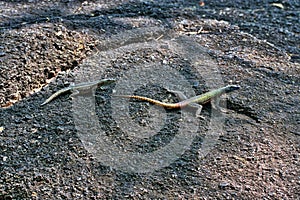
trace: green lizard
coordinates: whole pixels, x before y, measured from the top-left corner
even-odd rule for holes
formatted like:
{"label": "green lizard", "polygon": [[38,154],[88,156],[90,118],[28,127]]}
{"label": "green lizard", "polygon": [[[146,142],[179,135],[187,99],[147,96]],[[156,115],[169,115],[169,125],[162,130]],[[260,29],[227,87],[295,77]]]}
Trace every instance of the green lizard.
{"label": "green lizard", "polygon": [[233,91],[237,90],[241,87],[237,85],[227,85],[229,86],[222,87],[205,93],[191,98],[187,98],[182,92],[169,90],[167,91],[174,93],[178,96],[181,101],[177,103],[166,103],[146,97],[134,95],[112,95],[114,96],[127,98],[131,98],[152,103],[169,109],[181,109],[186,107],[197,108],[196,115],[196,117],[201,117],[200,114],[202,110],[202,105],[209,102],[213,100],[217,101],[211,105],[216,109],[218,109],[219,99],[219,98],[222,94],[229,93]]}
{"label": "green lizard", "polygon": [[115,79],[103,79],[101,80],[97,80],[92,82],[88,82],[80,83],[76,85],[71,85],[68,87],[62,89],[58,91],[52,95],[44,102],[40,105],[42,106],[48,103],[58,96],[64,93],[71,91],[76,91],[74,92],[79,93],[80,90],[85,90],[93,88],[99,86],[105,86],[111,83],[115,82]]}

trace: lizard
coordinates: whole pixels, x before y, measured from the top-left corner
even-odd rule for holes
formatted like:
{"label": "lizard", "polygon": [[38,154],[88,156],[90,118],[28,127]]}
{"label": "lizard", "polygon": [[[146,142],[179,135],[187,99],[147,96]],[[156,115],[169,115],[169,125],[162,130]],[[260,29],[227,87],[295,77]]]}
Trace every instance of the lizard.
{"label": "lizard", "polygon": [[66,87],[56,92],[52,95],[45,101],[40,105],[42,106],[48,103],[58,96],[65,93],[72,91],[74,91],[77,93],[79,93],[79,90],[83,90],[88,89],[99,86],[105,86],[114,82],[115,82],[115,79],[110,79],[111,78],[107,79],[103,79],[90,82],[85,82],[74,85],[70,85],[69,87]]}
{"label": "lizard", "polygon": [[237,85],[227,85],[227,86],[212,90],[203,94],[188,98],[181,92],[177,91],[169,90],[168,91],[172,93],[175,93],[181,101],[176,103],[167,103],[146,97],[135,95],[113,95],[113,96],[126,98],[130,98],[148,102],[161,106],[168,109],[181,109],[186,107],[197,108],[196,115],[196,117],[201,117],[200,114],[202,110],[202,105],[207,103],[213,100],[217,100],[216,104],[212,104],[215,109],[217,109],[218,108],[219,98],[222,94],[229,93],[233,91],[237,90],[241,87]]}

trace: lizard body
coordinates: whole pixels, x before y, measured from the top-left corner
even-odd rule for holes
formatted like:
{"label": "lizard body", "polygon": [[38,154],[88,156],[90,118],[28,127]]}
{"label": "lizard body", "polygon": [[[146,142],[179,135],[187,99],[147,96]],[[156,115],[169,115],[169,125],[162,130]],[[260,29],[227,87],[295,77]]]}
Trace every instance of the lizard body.
{"label": "lizard body", "polygon": [[90,82],[78,83],[80,84],[70,86],[62,89],[56,92],[52,95],[44,102],[40,105],[42,106],[48,103],[58,96],[67,92],[74,91],[84,90],[99,86],[104,86],[109,84],[115,82],[115,79],[101,79],[103,80],[98,80]]}
{"label": "lizard body", "polygon": [[191,98],[187,98],[182,92],[168,90],[171,92],[175,93],[181,100],[180,102],[174,103],[166,103],[153,99],[146,97],[135,95],[115,95],[113,96],[128,98],[136,99],[138,100],[145,101],[161,106],[170,109],[177,109],[181,108],[190,107],[197,108],[196,116],[200,115],[202,108],[201,104],[202,105],[209,102],[214,99],[216,99],[222,95],[222,94],[229,93],[240,88],[240,86],[234,85],[227,85],[229,86],[222,87],[205,93]]}

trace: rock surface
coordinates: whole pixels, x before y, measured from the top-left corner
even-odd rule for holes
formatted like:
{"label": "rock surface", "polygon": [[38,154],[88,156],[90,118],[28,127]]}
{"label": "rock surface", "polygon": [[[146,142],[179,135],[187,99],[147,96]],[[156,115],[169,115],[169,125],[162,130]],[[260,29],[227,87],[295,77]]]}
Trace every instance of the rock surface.
{"label": "rock surface", "polygon": [[[276,3],[269,1],[144,1],[57,1],[0,1],[0,106],[0,199],[120,199],[124,198],[141,199],[276,199],[295,199],[300,196],[299,183],[299,155],[300,77],[299,14],[300,4],[296,1],[283,1]],[[216,143],[205,156],[201,156],[205,137],[201,133],[209,130],[214,110],[209,105],[205,105],[202,113],[205,118],[200,120],[198,126],[199,134],[185,152],[169,165],[149,173],[135,173],[117,169],[98,160],[96,155],[88,151],[86,145],[78,135],[75,107],[82,96],[76,97],[71,101],[66,93],[43,107],[39,105],[54,92],[75,82],[88,81],[88,77],[77,75],[81,73],[97,74],[101,72],[102,77],[113,77],[120,81],[129,69],[141,67],[147,68],[148,64],[155,62],[162,66],[171,66],[188,80],[197,95],[210,89],[204,74],[196,74],[200,67],[191,65],[191,55],[179,55],[177,49],[164,48],[176,38],[187,38],[203,48],[210,60],[217,65],[218,72],[224,84],[240,84],[241,90],[228,95],[227,112],[218,114],[224,117],[223,128]],[[156,135],[146,138],[136,138],[122,132],[112,116],[111,97],[115,84],[103,90],[97,89],[95,97],[96,113],[94,117],[112,142],[126,152],[150,153],[167,145],[177,135],[182,111],[167,111],[166,126]],[[151,104],[130,100],[130,118],[146,129],[154,120]],[[177,101],[176,97],[160,86],[144,84],[135,92],[155,99]],[[107,56],[101,65],[86,62],[102,54]],[[142,45],[148,41],[156,45],[150,48]],[[119,56],[114,54],[120,47],[125,47]],[[87,115],[87,107],[81,106],[80,111]],[[149,78],[141,76],[141,81]]]}

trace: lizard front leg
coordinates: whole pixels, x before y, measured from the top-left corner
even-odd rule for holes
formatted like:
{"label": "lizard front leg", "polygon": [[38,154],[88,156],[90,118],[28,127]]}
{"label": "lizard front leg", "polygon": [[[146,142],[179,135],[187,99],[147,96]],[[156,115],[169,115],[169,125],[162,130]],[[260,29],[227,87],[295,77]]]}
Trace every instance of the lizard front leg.
{"label": "lizard front leg", "polygon": [[220,112],[224,113],[228,112],[226,110],[220,107],[220,100],[221,100],[220,96],[216,97],[211,100],[211,103],[212,109],[216,110]]}

